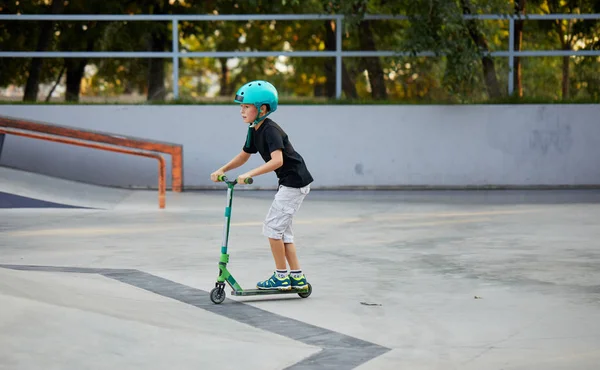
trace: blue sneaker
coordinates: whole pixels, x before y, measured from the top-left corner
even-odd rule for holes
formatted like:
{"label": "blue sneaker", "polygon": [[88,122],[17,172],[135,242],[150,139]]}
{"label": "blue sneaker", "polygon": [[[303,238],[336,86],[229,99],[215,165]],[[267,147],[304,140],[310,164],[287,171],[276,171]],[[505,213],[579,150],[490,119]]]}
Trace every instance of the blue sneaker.
{"label": "blue sneaker", "polygon": [[303,273],[301,277],[297,278],[294,278],[290,273],[289,277],[291,282],[291,286],[293,289],[300,290],[308,289],[308,283],[304,274]]}
{"label": "blue sneaker", "polygon": [[259,289],[268,289],[287,290],[291,289],[291,284],[290,277],[286,276],[283,278],[278,278],[276,271],[269,279],[262,281],[258,282],[256,286]]}

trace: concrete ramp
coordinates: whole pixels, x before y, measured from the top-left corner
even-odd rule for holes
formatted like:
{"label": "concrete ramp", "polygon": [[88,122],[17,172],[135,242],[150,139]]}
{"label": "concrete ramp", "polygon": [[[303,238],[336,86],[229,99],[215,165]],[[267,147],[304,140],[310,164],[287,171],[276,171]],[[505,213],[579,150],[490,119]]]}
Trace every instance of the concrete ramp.
{"label": "concrete ramp", "polygon": [[0,192],[0,208],[81,208],[83,207],[72,206],[65,204],[56,203],[17,195],[3,192]]}
{"label": "concrete ramp", "polygon": [[84,208],[113,209],[131,194],[131,190],[120,189],[87,184],[14,169],[0,166],[0,208]]}

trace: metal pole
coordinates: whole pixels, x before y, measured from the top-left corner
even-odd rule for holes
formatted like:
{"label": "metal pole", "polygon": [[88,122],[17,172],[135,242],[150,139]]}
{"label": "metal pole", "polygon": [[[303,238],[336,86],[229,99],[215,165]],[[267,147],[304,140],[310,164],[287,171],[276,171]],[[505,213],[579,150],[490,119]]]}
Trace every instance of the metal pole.
{"label": "metal pole", "polygon": [[[221,57],[230,58],[240,58],[273,57],[283,56],[298,57],[335,57],[339,54],[342,58],[347,57],[397,57],[401,56],[412,57],[413,53],[407,52],[385,51],[333,51],[275,51],[271,52],[263,51],[211,51],[178,53],[179,57],[196,58],[217,58]],[[169,51],[161,52],[8,52],[0,51],[0,58],[145,58],[173,58],[173,53]],[[513,51],[512,55],[516,57],[544,57],[549,56],[553,57],[568,56],[600,56],[600,50],[533,50],[529,51]],[[487,56],[508,58],[510,55],[508,50],[494,51],[486,53]],[[436,52],[417,52],[415,55],[421,57],[436,57]]]}
{"label": "metal pole", "polygon": [[508,96],[512,96],[514,88],[514,17],[510,17],[509,20],[509,61],[508,84]]}
{"label": "metal pole", "polygon": [[338,16],[336,19],[336,99],[340,99],[342,94],[342,33],[342,17]]}
{"label": "metal pole", "polygon": [[173,77],[173,89],[174,99],[179,99],[179,88],[178,84],[179,80],[179,43],[178,18],[173,18],[172,21],[172,49],[173,55],[172,59]]}
{"label": "metal pole", "polygon": [[[237,21],[260,20],[266,21],[277,20],[314,20],[337,19],[339,15],[317,14],[223,14],[215,15],[211,14],[197,15],[149,15],[145,14],[125,15],[116,15],[80,14],[76,15],[56,14],[0,14],[0,20],[17,20],[26,21],[43,20],[66,21],[86,21],[90,20],[105,21],[169,21],[175,18],[184,21]],[[590,13],[578,14],[572,13],[562,14],[528,14],[525,19],[534,20],[546,20],[569,19],[581,20],[600,19],[600,13]],[[508,17],[503,14],[470,14],[461,16],[466,20],[472,19],[485,20],[504,20]],[[368,14],[363,18],[366,20],[407,20],[406,16],[398,15]]]}

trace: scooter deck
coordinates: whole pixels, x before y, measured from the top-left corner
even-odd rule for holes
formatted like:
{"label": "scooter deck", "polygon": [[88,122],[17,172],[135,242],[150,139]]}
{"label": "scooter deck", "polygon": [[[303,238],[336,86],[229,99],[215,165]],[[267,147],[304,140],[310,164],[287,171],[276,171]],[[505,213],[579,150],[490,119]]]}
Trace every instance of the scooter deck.
{"label": "scooter deck", "polygon": [[231,294],[234,296],[247,296],[260,295],[283,294],[289,294],[308,293],[310,289],[291,289],[287,290],[263,289],[249,289],[245,290],[239,291],[232,290]]}

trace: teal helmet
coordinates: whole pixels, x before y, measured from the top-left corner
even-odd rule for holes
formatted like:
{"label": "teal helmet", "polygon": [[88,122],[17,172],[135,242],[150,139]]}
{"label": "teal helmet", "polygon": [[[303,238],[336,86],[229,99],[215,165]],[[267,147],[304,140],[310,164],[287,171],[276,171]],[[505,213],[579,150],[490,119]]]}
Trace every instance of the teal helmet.
{"label": "teal helmet", "polygon": [[260,107],[265,103],[268,107],[269,111],[266,115],[262,116],[257,115],[257,117],[250,127],[252,127],[272,113],[276,111],[278,106],[278,93],[276,88],[269,82],[262,80],[256,80],[247,83],[240,88],[236,93],[234,101],[240,104],[250,104],[255,105],[260,114]]}

